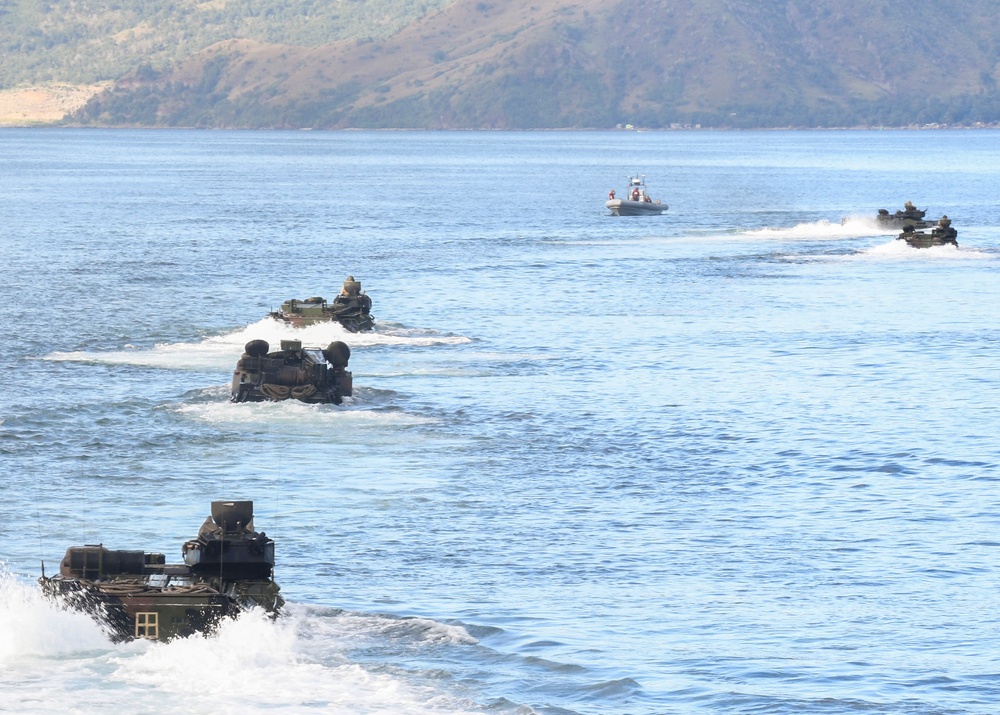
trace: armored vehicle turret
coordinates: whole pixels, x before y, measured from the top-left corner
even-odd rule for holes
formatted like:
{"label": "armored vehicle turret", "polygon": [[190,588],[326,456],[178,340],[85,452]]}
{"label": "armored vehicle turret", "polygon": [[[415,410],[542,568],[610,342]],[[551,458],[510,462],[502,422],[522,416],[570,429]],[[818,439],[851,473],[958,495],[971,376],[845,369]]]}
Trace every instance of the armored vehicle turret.
{"label": "armored vehicle turret", "polygon": [[61,562],[59,574],[51,577],[42,576],[39,581],[44,593],[87,613],[107,626],[113,639],[119,641],[137,638],[164,640],[212,630],[224,617],[232,617],[246,609],[259,608],[276,615],[284,603],[273,577],[275,557],[273,540],[253,528],[253,501],[212,501],[211,512],[194,539],[187,541],[182,548],[183,564],[166,564],[164,555],[136,550],[110,550],[99,544],[69,548]]}
{"label": "armored vehicle turret", "polygon": [[247,343],[234,371],[231,389],[231,401],[236,402],[280,401],[293,398],[308,403],[326,403],[341,404],[343,397],[352,395],[352,375],[347,369],[351,349],[341,341],[332,342],[325,348],[303,346],[300,340],[281,340],[279,351],[269,352],[270,345],[265,340],[253,340]]}
{"label": "armored vehicle turret", "polygon": [[280,310],[269,313],[269,317],[296,326],[306,326],[318,323],[334,321],[339,322],[348,332],[358,332],[372,330],[374,326],[374,317],[370,314],[372,303],[370,297],[362,290],[360,281],[356,281],[352,275],[343,284],[341,292],[332,302],[318,296],[302,300],[290,299],[281,304]]}

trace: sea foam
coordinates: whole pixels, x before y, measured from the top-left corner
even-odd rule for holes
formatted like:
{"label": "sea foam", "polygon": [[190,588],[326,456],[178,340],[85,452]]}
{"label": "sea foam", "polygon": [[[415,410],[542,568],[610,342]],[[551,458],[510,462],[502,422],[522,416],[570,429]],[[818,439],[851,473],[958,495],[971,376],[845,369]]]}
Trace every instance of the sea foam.
{"label": "sea foam", "polygon": [[743,238],[748,237],[775,240],[824,240],[849,239],[882,235],[889,233],[872,219],[853,217],[845,219],[842,224],[824,220],[815,222],[800,223],[790,227],[778,228],[765,227],[760,229],[742,231],[738,234]]}
{"label": "sea foam", "polygon": [[[400,636],[386,629],[410,630],[429,642],[470,643],[462,628],[422,620],[369,616],[349,617],[339,610],[289,606],[277,620],[256,609],[223,621],[215,633],[195,635],[166,642],[135,641],[113,644],[94,619],[44,598],[39,589],[0,571],[0,708],[39,713],[91,712],[112,706],[121,711],[172,713],[208,712],[228,714],[317,712],[407,715],[481,713],[434,672],[415,672],[410,669],[371,670],[349,656],[359,639],[394,640]],[[323,610],[337,614],[334,618],[324,617]]]}
{"label": "sea foam", "polygon": [[149,348],[126,346],[122,349],[103,351],[56,351],[43,358],[52,361],[86,362],[104,364],[122,364],[171,369],[206,370],[231,369],[248,341],[256,339],[268,340],[273,349],[277,349],[282,339],[301,340],[304,345],[325,346],[335,340],[343,341],[353,348],[383,345],[422,346],[464,344],[472,341],[467,337],[440,333],[435,331],[391,327],[365,333],[349,333],[338,323],[330,322],[297,328],[273,319],[266,318],[229,333],[208,337],[198,342],[162,343]]}

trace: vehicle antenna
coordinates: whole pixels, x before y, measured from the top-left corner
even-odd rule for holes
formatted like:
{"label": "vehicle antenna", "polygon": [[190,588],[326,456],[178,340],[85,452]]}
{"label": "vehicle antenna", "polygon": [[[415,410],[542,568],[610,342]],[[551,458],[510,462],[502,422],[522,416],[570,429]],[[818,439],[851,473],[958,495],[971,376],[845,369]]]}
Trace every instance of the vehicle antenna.
{"label": "vehicle antenna", "polygon": [[45,577],[44,569],[43,550],[43,540],[39,507],[38,488],[38,480],[33,480],[36,512],[36,526],[38,534],[39,546],[39,556],[42,568],[42,577]]}

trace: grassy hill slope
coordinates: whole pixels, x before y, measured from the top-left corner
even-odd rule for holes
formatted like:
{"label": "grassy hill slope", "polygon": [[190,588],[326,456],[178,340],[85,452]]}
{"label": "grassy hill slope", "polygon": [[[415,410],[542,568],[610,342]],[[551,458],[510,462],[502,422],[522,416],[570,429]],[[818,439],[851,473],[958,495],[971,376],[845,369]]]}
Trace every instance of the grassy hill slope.
{"label": "grassy hill slope", "polygon": [[410,22],[455,0],[17,0],[0,0],[0,90],[52,82],[87,84],[116,78],[144,63],[160,69],[185,58],[217,42],[237,38],[305,46],[315,46],[346,38],[383,38],[396,32]]}
{"label": "grassy hill slope", "polygon": [[912,0],[905,5],[872,0],[577,0],[458,0],[441,6],[382,39],[344,39],[316,46],[242,38],[215,43],[163,70],[145,64],[119,80],[114,89],[92,100],[74,121],[114,125],[265,127],[527,128],[612,126],[623,121],[655,128],[677,124],[755,127],[997,122],[1000,118],[1000,93],[997,88],[1000,41],[995,0]]}

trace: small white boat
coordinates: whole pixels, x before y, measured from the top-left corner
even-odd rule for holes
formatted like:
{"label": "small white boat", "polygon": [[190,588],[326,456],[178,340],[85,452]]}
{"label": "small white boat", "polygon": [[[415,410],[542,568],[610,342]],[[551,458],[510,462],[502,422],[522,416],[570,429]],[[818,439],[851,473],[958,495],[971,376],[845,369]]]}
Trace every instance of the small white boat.
{"label": "small white boat", "polygon": [[625,198],[617,198],[614,190],[610,190],[608,200],[605,205],[614,216],[658,215],[669,208],[665,205],[658,200],[654,200],[648,195],[643,176],[636,175],[629,177]]}

